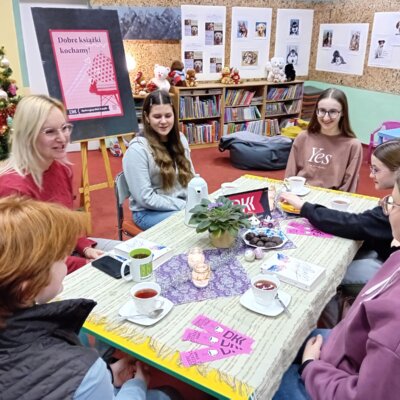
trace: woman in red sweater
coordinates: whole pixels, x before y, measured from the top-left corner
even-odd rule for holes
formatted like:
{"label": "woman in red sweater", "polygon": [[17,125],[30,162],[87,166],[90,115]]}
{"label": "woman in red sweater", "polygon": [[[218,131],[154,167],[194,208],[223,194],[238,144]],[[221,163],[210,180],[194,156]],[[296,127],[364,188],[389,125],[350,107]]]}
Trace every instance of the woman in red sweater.
{"label": "woman in red sweater", "polygon": [[[17,107],[13,123],[11,156],[0,165],[0,198],[14,194],[23,195],[39,200],[61,204],[71,209],[73,208],[72,170],[66,156],[66,149],[69,142],[73,127],[67,120],[65,109],[62,103],[55,99],[42,95],[32,95],[22,99]],[[102,255],[103,251],[95,246],[108,250],[115,246],[115,241],[94,240],[84,237],[79,239],[73,256],[67,258],[68,273],[76,270],[90,261]]]}

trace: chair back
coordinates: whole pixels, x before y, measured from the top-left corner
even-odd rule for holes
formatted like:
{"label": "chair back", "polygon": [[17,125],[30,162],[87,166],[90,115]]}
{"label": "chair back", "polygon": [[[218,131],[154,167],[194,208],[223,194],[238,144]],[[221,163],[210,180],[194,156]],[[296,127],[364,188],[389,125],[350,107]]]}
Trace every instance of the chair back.
{"label": "chair back", "polygon": [[125,177],[123,170],[115,177],[115,196],[116,194],[117,207],[122,207],[124,201],[128,198],[130,194],[128,186]]}
{"label": "chair back", "polygon": [[370,139],[368,149],[368,160],[366,160],[370,163],[372,153],[377,144],[376,143],[375,136],[379,131],[384,130],[395,129],[400,128],[400,121],[386,121],[381,124],[381,126],[374,130],[370,135]]}

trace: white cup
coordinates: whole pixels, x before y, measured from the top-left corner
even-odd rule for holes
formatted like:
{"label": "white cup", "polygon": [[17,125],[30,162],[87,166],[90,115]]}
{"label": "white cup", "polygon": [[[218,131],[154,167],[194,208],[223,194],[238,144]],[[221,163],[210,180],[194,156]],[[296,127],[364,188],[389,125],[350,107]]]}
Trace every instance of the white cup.
{"label": "white cup", "polygon": [[136,309],[139,314],[148,314],[155,309],[160,308],[164,302],[160,299],[161,287],[157,283],[153,282],[141,282],[133,286],[130,291],[131,296],[135,304]]}
{"label": "white cup", "polygon": [[265,306],[269,306],[274,300],[279,288],[280,282],[277,276],[270,274],[258,274],[251,279],[251,286],[255,300],[258,304]]}
{"label": "white cup", "polygon": [[286,183],[289,187],[290,191],[295,193],[298,192],[302,191],[302,190],[304,187],[306,180],[306,178],[298,176],[291,176],[293,177],[286,178],[284,179],[285,185]]}
{"label": "white cup", "polygon": [[[145,281],[152,279],[153,275],[153,254],[151,250],[146,248],[139,248],[132,250],[129,254],[130,258],[123,262],[121,266],[121,274],[122,278],[128,281],[132,280],[136,282],[140,282]],[[129,265],[129,271],[127,275],[124,273],[126,265]]]}
{"label": "white cup", "polygon": [[332,209],[340,211],[345,211],[349,208],[350,204],[350,200],[344,197],[337,197],[333,199],[332,200],[330,204]]}

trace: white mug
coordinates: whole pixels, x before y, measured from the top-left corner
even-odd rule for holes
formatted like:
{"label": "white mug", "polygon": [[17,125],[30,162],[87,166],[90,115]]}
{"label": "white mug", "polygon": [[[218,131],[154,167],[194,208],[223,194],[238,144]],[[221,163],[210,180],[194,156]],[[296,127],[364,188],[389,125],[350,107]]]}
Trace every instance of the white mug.
{"label": "white mug", "polygon": [[296,176],[291,176],[293,177],[286,178],[284,179],[285,185],[286,183],[289,187],[290,191],[295,192],[293,193],[299,192],[302,190],[305,184],[306,180],[304,177]]}
{"label": "white mug", "polygon": [[130,291],[131,296],[135,304],[136,310],[139,314],[148,314],[155,309],[162,307],[163,302],[160,298],[161,288],[157,283],[153,282],[142,282],[133,286]]}
{"label": "white mug", "polygon": [[269,306],[274,300],[278,291],[279,286],[280,282],[277,276],[272,274],[258,274],[251,279],[251,286],[255,300],[258,304],[265,306]]}
{"label": "white mug", "polygon": [[[146,248],[139,248],[132,250],[129,254],[130,258],[123,262],[121,266],[121,274],[122,278],[128,281],[142,282],[143,281],[151,280],[153,276],[153,254],[151,250]],[[129,265],[129,271],[127,275],[125,275],[125,269],[126,265]]]}

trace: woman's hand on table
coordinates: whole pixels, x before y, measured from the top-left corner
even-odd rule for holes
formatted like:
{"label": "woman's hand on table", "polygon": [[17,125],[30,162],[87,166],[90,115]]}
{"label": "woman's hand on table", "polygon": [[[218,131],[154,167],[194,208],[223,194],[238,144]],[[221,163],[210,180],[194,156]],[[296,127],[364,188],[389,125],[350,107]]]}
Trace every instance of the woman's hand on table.
{"label": "woman's hand on table", "polygon": [[83,254],[84,252],[84,257],[89,260],[94,260],[104,255],[104,251],[95,248],[89,247],[88,247],[84,249]]}
{"label": "woman's hand on table", "polygon": [[283,200],[293,206],[295,209],[300,210],[302,207],[304,203],[304,201],[298,196],[292,193],[288,192],[282,192],[280,195],[280,199]]}
{"label": "woman's hand on table", "polygon": [[323,341],[323,339],[322,335],[318,334],[307,341],[303,354],[302,361],[303,363],[308,360],[317,360],[320,358],[320,354]]}
{"label": "woman's hand on table", "polygon": [[114,387],[118,388],[122,386],[125,382],[131,379],[135,374],[137,368],[136,365],[136,359],[130,356],[126,356],[113,363],[108,366],[111,368],[113,376],[113,383]]}

